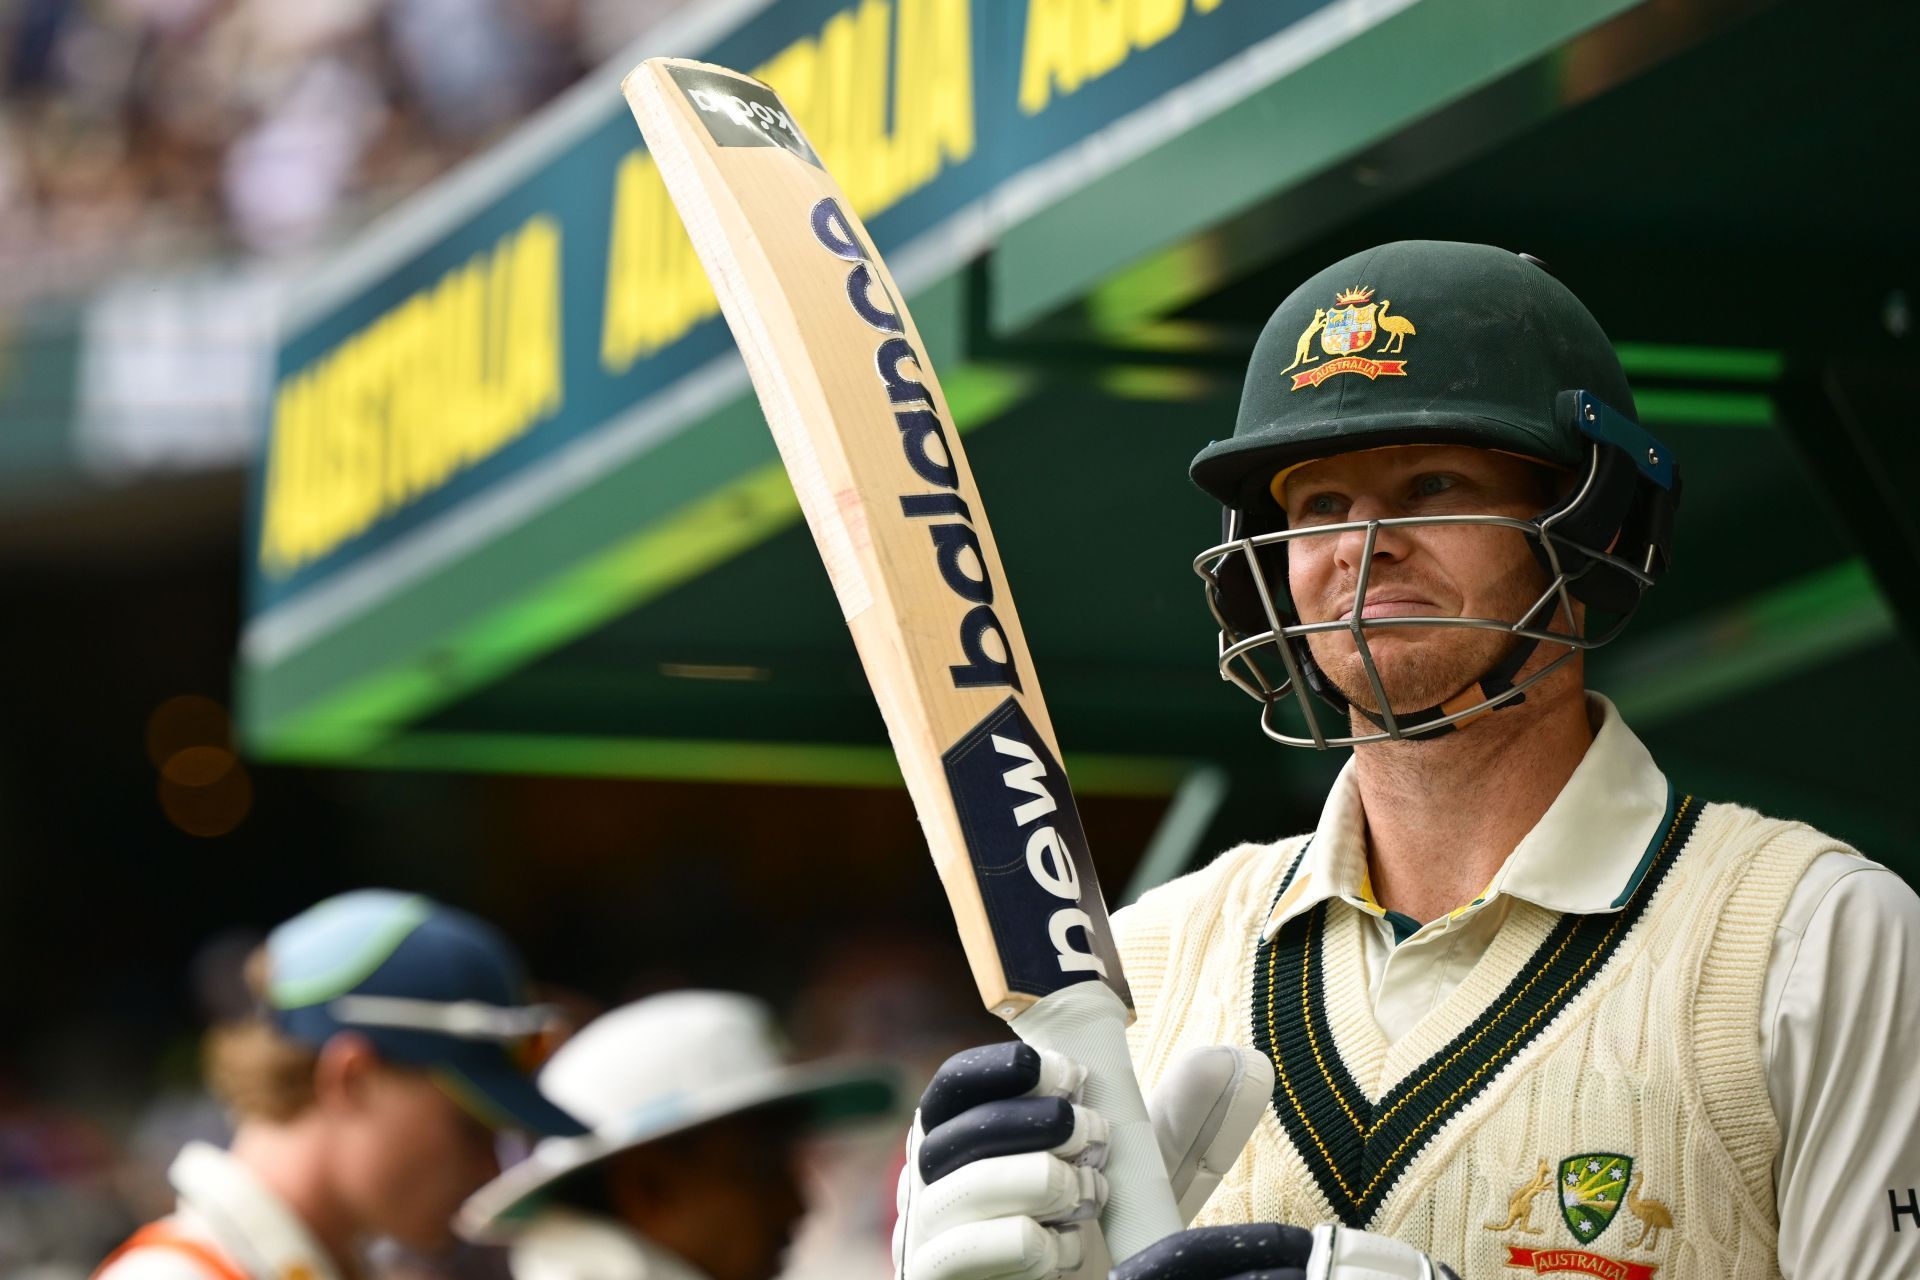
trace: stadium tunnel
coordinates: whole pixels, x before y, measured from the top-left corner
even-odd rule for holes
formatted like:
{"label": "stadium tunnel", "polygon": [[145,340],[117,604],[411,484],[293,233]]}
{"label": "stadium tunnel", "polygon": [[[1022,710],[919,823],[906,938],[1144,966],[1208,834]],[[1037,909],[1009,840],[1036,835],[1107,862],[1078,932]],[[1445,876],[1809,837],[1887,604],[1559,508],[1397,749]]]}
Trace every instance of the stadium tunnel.
{"label": "stadium tunnel", "polygon": [[[1215,633],[1189,562],[1218,532],[1218,508],[1185,479],[1192,454],[1231,427],[1248,352],[1276,301],[1324,264],[1372,243],[1415,236],[1481,241],[1536,255],[1590,306],[1617,344],[1647,426],[1676,450],[1687,477],[1674,567],[1622,639],[1589,666],[1679,787],[1815,823],[1920,883],[1920,817],[1904,726],[1920,718],[1920,540],[1916,245],[1906,171],[1920,141],[1920,9],[1883,0],[1842,7],[1722,0],[700,0],[462,166],[312,261],[165,263],[69,303],[0,316],[0,658],[14,677],[0,758],[0,962],[22,977],[1,998],[0,1099],[53,1098],[130,1131],[135,1092],[192,1083],[207,974],[243,955],[259,930],[336,890],[376,883],[429,892],[500,922],[540,975],[589,1003],[691,982],[774,998],[807,1048],[883,1053],[923,1067],[996,1031],[978,1007],[870,692],[738,359],[617,88],[640,55],[684,54],[760,71],[793,105],[904,285],[978,478],[1110,901],[1229,846],[1309,828],[1341,757],[1274,747],[1215,667]],[[118,1236],[50,1207],[47,1222]]]}

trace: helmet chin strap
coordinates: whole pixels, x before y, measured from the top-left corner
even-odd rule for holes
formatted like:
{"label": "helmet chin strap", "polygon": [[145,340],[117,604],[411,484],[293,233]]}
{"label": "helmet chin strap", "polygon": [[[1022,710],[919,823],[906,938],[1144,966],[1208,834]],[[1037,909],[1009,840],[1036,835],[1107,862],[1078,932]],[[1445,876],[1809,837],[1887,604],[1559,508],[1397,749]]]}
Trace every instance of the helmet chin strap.
{"label": "helmet chin strap", "polygon": [[[1517,639],[1504,655],[1479,677],[1467,683],[1452,696],[1435,705],[1417,711],[1395,714],[1394,718],[1405,740],[1431,740],[1473,723],[1479,716],[1429,728],[1420,727],[1469,709],[1481,702],[1489,702],[1511,690],[1516,676],[1538,648],[1539,639],[1524,637]],[[1384,717],[1357,705],[1340,692],[1312,658],[1307,645],[1301,641],[1295,651],[1312,692],[1340,713],[1355,712],[1382,730],[1390,728]],[[1497,710],[1526,702],[1524,693],[1485,710]]]}
{"label": "helmet chin strap", "polygon": [[[1510,690],[1518,673],[1538,647],[1538,639],[1523,638],[1516,641],[1504,656],[1477,680],[1471,682],[1450,698],[1434,706],[1404,715],[1396,714],[1395,718],[1405,733],[1408,739],[1433,739],[1462,728],[1478,719],[1477,715],[1446,724],[1424,729],[1420,727],[1440,718],[1471,709],[1479,702],[1489,702]],[[1384,718],[1359,707],[1354,707],[1361,715],[1383,730],[1387,727]],[[1522,693],[1485,711],[1490,711],[1518,705],[1526,701],[1526,695]]]}

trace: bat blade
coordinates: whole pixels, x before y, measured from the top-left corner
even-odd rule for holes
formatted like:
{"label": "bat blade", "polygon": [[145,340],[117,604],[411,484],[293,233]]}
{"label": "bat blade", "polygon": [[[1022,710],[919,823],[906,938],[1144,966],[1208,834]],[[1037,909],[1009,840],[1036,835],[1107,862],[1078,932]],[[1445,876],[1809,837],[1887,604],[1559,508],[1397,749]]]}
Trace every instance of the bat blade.
{"label": "bat blade", "polygon": [[1087,1098],[1115,1127],[1107,1171],[1113,1191],[1102,1223],[1116,1261],[1181,1226],[1127,1056],[1123,1031],[1132,1006],[1095,871],[983,506],[937,378],[899,290],[849,203],[773,90],[723,68],[676,59],[649,59],[628,76],[623,88],[736,339],[873,689],[950,904],[983,1002],[1031,1043],[1058,1046],[1089,1068]]}

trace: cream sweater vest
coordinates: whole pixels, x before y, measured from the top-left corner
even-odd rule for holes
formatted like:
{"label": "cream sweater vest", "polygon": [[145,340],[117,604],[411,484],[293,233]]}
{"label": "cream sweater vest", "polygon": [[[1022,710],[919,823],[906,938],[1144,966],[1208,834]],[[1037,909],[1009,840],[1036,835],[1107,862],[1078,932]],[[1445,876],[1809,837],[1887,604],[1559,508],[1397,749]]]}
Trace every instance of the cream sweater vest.
{"label": "cream sweater vest", "polygon": [[1778,1276],[1772,1168],[1780,1146],[1756,1039],[1762,984],[1775,928],[1804,867],[1839,843],[1803,825],[1768,820],[1744,808],[1679,802],[1632,896],[1618,912],[1566,917],[1517,901],[1492,945],[1459,989],[1400,1042],[1389,1046],[1372,1017],[1356,910],[1334,900],[1289,921],[1265,947],[1258,936],[1305,840],[1232,849],[1206,868],[1156,890],[1114,918],[1139,1015],[1130,1035],[1135,1063],[1149,1089],[1184,1048],[1218,1042],[1257,1046],[1277,1064],[1276,1095],[1252,1141],[1196,1222],[1340,1222],[1396,1236],[1475,1278],[1525,1271],[1682,1280]]}

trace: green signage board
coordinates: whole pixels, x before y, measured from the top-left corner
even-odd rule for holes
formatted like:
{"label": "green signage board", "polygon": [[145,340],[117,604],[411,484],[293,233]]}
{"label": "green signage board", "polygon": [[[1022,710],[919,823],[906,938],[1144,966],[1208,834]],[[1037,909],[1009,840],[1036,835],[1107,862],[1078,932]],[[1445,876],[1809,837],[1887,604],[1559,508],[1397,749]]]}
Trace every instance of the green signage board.
{"label": "green signage board", "polygon": [[[582,83],[498,148],[368,233],[311,281],[282,343],[250,512],[248,618],[241,644],[243,725],[256,751],[350,758],[393,729],[791,524],[796,513],[713,296],[628,113],[614,66]],[[982,311],[965,267],[1004,244],[1042,297],[1057,297],[1076,271],[1173,243],[1189,225],[1231,215],[1267,171],[1283,186],[1309,161],[1418,115],[1538,54],[1631,1],[1609,0],[1575,15],[1496,22],[1512,0],[1141,0],[706,0],[632,53],[688,55],[755,72],[778,90],[862,214],[913,302],[963,431],[1020,393],[1021,374],[968,362],[965,335]],[[1120,180],[1125,204],[1156,207],[1164,239],[1119,208],[1075,214],[1076,232],[1049,225],[1043,252],[1024,233]],[[1270,99],[1310,80],[1314,118],[1298,138],[1274,134]],[[1469,21],[1489,36],[1430,68],[1421,53],[1454,21]],[[1381,63],[1423,69],[1399,87],[1348,82]],[[1154,186],[1151,174],[1195,167],[1216,179]],[[996,261],[993,312],[1018,290]],[[1213,153],[1230,137],[1233,163]]]}

